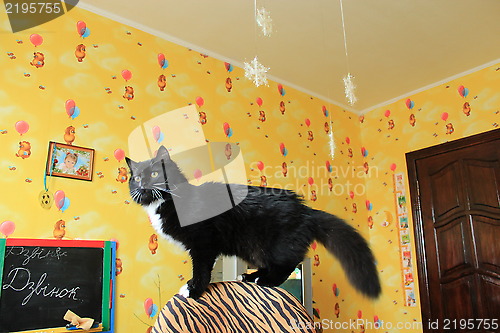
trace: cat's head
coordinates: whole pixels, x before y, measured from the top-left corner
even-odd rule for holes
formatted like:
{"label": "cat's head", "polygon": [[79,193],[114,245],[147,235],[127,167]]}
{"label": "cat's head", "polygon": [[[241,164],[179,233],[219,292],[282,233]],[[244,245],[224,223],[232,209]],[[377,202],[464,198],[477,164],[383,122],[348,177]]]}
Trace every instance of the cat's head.
{"label": "cat's head", "polygon": [[172,200],[172,195],[177,195],[176,190],[179,186],[188,181],[181,172],[176,164],[171,158],[166,148],[161,145],[155,157],[149,160],[140,162],[136,162],[126,157],[126,161],[131,171],[131,176],[129,180],[130,195],[134,201],[141,205],[145,206],[157,201],[162,200],[167,201]]}

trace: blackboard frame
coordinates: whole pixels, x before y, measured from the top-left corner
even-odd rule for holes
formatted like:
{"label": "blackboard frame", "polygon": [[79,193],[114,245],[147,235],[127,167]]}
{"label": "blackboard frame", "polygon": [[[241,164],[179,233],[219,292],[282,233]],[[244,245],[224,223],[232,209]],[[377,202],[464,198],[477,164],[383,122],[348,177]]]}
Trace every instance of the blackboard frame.
{"label": "blackboard frame", "polygon": [[[0,297],[1,299],[3,274],[6,249],[8,247],[38,247],[45,248],[49,247],[60,248],[95,248],[103,250],[102,271],[102,303],[100,306],[102,317],[102,325],[97,329],[93,329],[89,332],[114,333],[115,316],[114,311],[115,302],[116,252],[116,242],[111,241],[89,240],[68,240],[46,239],[8,238],[6,239],[0,239]],[[19,331],[24,333],[45,331],[56,332],[67,332],[65,327],[41,328],[40,329]]]}

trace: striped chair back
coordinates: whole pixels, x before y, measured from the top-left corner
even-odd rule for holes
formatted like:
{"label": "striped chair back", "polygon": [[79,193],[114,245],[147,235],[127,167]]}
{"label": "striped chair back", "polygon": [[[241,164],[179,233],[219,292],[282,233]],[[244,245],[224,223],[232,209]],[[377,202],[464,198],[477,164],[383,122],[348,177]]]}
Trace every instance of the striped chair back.
{"label": "striped chair back", "polygon": [[236,282],[220,282],[210,284],[209,289],[196,301],[190,298],[185,298],[178,294],[168,301],[158,316],[152,331],[154,333],[249,333],[291,332],[316,333],[313,321],[301,303],[293,296],[283,289],[258,286],[254,283]]}

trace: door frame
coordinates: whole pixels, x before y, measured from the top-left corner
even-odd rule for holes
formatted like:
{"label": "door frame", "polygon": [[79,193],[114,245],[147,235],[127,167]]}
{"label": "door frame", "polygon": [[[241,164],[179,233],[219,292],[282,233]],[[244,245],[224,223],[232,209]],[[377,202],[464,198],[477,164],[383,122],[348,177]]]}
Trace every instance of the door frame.
{"label": "door frame", "polygon": [[[411,204],[415,240],[420,299],[422,318],[422,323],[428,323],[431,319],[431,306],[430,308],[431,299],[429,291],[429,284],[427,276],[427,259],[423,231],[423,224],[419,185],[417,177],[417,161],[421,159],[445,153],[456,150],[481,144],[500,139],[500,129],[493,130],[451,141],[441,144],[406,153],[406,157]],[[426,332],[426,325],[423,325]]]}

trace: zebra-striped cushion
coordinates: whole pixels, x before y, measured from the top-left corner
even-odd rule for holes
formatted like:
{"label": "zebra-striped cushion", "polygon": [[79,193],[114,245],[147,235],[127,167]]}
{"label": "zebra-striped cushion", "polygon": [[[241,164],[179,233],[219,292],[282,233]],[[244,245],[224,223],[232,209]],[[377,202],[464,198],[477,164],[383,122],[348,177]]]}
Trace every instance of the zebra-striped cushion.
{"label": "zebra-striped cushion", "polygon": [[153,328],[152,333],[175,333],[179,332],[200,333],[241,333],[300,332],[315,333],[314,324],[312,319],[296,298],[284,290],[279,288],[261,287],[254,283],[236,282],[221,282],[210,284],[209,289],[196,301],[190,298],[185,298],[178,294],[168,301],[160,313]]}

